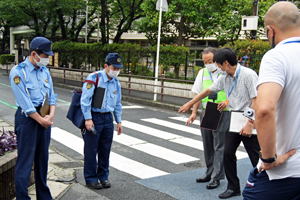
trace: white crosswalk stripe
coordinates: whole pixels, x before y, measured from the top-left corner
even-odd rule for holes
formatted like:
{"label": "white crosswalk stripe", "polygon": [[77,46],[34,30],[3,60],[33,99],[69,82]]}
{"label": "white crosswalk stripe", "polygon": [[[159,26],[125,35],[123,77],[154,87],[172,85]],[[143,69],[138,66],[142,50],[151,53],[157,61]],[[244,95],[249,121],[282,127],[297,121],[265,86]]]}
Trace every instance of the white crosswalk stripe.
{"label": "white crosswalk stripe", "polygon": [[[171,119],[179,121],[186,123],[186,122],[188,119],[189,118],[175,117],[168,117]],[[191,124],[198,125],[200,126],[200,120],[193,120],[195,121]]]}
{"label": "white crosswalk stripe", "polygon": [[127,135],[123,133],[123,134],[114,137],[114,141],[115,141],[124,145],[130,146],[130,147],[160,158],[161,158],[174,163],[177,164],[189,162],[199,160],[199,159],[188,155],[171,150],[168,149],[154,144],[148,143],[147,142]]}
{"label": "white crosswalk stripe", "polygon": [[[171,128],[168,132],[157,129],[150,126],[128,121],[126,120],[122,121],[122,126],[140,133],[156,137],[164,140],[168,142],[179,144],[197,150],[203,151],[203,142],[199,140],[186,137],[172,133],[172,130],[179,130],[183,132],[191,133],[199,136],[200,132],[199,128],[188,127],[164,120],[152,118],[140,119],[152,126],[155,125],[165,126]],[[124,148],[130,148],[146,154],[169,162],[174,164],[178,164],[196,161],[200,159],[181,152],[175,151],[162,146],[157,145],[153,143],[133,137],[125,133],[118,135],[115,130],[114,142],[127,146]],[[127,156],[120,155],[112,151],[110,155],[110,166],[124,172],[142,179],[154,177],[169,174],[169,173],[156,168],[125,157]],[[84,144],[83,139],[57,127],[52,127],[52,138],[73,150],[83,155]],[[238,159],[244,158],[248,157],[247,153],[238,150],[236,154]],[[184,121],[174,117],[170,117],[171,120]]]}
{"label": "white crosswalk stripe", "polygon": [[[168,174],[170,173],[165,172],[138,162],[117,154],[111,151],[110,156],[110,166],[142,179],[154,177]],[[83,139],[80,138],[72,134],[57,127],[52,127],[51,134],[51,138],[74,150],[82,155],[83,155],[83,148],[84,144]]]}
{"label": "white crosswalk stripe", "polygon": [[148,118],[146,119],[141,119],[142,121],[151,122],[149,123],[159,124],[159,125],[174,129],[190,133],[196,135],[201,135],[200,130],[201,129],[189,127],[184,125],[184,124],[182,125],[175,123],[159,119],[153,118]]}

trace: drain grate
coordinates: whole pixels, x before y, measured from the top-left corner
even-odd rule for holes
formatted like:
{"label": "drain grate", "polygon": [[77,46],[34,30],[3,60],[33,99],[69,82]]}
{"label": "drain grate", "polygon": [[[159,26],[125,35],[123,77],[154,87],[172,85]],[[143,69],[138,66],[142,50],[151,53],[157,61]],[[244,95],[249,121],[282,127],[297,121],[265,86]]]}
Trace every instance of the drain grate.
{"label": "drain grate", "polygon": [[52,163],[55,165],[62,168],[79,168],[85,166],[81,163],[76,161],[74,162],[64,162]]}

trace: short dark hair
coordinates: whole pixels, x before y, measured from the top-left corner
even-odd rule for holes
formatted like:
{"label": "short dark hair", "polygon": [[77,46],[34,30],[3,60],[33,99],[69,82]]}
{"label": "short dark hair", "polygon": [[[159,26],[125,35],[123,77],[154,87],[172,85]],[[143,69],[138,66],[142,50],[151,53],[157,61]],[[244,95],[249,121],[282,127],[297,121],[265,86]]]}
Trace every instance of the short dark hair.
{"label": "short dark hair", "polygon": [[41,50],[37,49],[38,50],[34,49],[30,49],[30,55],[34,50],[38,55],[42,55],[40,54],[45,53]]}
{"label": "short dark hair", "polygon": [[208,47],[204,49],[202,53],[202,54],[206,54],[210,53],[215,54],[217,50],[216,48],[212,47]]}
{"label": "short dark hair", "polygon": [[213,62],[215,62],[221,64],[221,65],[227,60],[228,62],[231,66],[235,66],[237,63],[237,59],[236,54],[234,50],[230,48],[225,47],[223,48],[222,48],[215,53],[213,58]]}

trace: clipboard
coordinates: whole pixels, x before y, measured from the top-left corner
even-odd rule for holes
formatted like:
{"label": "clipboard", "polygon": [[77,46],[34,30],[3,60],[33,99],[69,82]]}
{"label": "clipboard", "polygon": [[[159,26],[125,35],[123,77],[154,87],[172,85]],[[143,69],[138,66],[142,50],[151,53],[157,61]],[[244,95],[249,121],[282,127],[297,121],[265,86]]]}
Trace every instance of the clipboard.
{"label": "clipboard", "polygon": [[213,102],[207,102],[206,109],[205,108],[204,114],[201,121],[200,128],[202,128],[210,130],[217,131],[221,120],[221,115],[222,117],[223,112],[218,111],[217,108],[218,104]]}
{"label": "clipboard", "polygon": [[103,107],[104,99],[106,91],[106,88],[98,87],[94,90],[94,94],[92,100],[92,107],[101,109]]}
{"label": "clipboard", "polygon": [[48,93],[46,93],[46,95],[42,105],[40,109],[40,114],[43,118],[44,117],[49,114],[50,110],[50,106],[49,102]]}
{"label": "clipboard", "polygon": [[[248,118],[244,116],[242,111],[231,111],[230,122],[229,132],[238,133],[240,133],[241,129],[247,124],[248,120]],[[252,134],[257,134],[257,133],[256,129],[253,129],[252,132]]]}

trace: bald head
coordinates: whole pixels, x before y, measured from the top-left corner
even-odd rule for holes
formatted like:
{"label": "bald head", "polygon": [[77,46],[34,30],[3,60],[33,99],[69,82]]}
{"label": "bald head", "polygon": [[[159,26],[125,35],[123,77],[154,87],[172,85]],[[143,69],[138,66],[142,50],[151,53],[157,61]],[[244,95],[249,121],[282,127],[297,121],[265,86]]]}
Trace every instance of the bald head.
{"label": "bald head", "polygon": [[277,27],[280,31],[284,32],[289,31],[295,29],[299,29],[300,27],[300,14],[297,7],[292,3],[291,2],[281,1],[271,6],[265,16],[265,25],[273,25]]}

